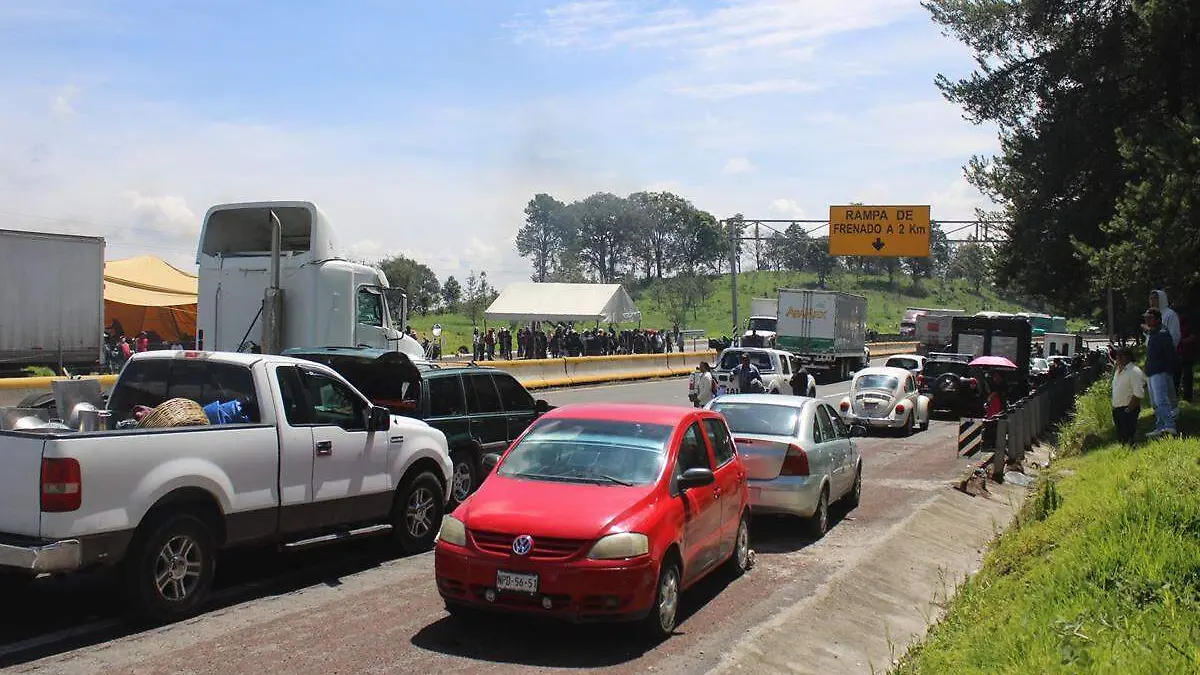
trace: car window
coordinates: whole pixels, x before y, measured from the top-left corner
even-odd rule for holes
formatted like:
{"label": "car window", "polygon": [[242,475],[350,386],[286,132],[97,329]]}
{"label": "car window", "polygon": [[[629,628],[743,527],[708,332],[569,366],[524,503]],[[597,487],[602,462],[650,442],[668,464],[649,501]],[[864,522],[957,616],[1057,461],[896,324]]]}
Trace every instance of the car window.
{"label": "car window", "polygon": [[790,405],[754,403],[719,399],[712,404],[712,410],[722,414],[733,433],[774,435],[794,435],[801,409]]}
{"label": "car window", "polygon": [[205,406],[215,403],[240,402],[244,415],[233,421],[257,423],[260,419],[258,399],[255,393],[252,374],[249,369],[243,366],[214,362],[183,360],[172,362],[166,398],[186,398]]}
{"label": "car window", "polygon": [[493,378],[498,389],[504,410],[511,412],[532,412],[534,408],[534,399],[524,387],[511,376],[505,374],[495,373]]}
{"label": "car window", "polygon": [[450,376],[434,377],[426,381],[425,387],[428,391],[429,401],[429,411],[428,416],[431,418],[460,416],[464,415],[466,410],[460,376],[455,375]]}
{"label": "car window", "polygon": [[918,368],[919,364],[917,360],[909,358],[899,357],[888,358],[884,366],[901,368],[910,370]]}
{"label": "car window", "polygon": [[381,327],[383,323],[383,297],[378,291],[365,287],[360,287],[357,294],[357,322],[365,325]]}
{"label": "car window", "polygon": [[305,397],[298,369],[290,366],[278,367],[276,374],[276,378],[280,387],[281,397],[283,402],[285,418],[288,424],[292,426],[301,426],[311,424],[310,414],[312,409],[306,406]]}
{"label": "car window", "polygon": [[496,413],[502,411],[500,399],[497,389],[490,374],[482,373],[466,375],[464,377],[467,396],[468,411],[471,415]]}
{"label": "car window", "polygon": [[703,420],[708,439],[712,447],[717,466],[722,466],[733,459],[735,453],[733,444],[726,425],[720,420],[710,418]]}
{"label": "car window", "polygon": [[684,434],[680,444],[678,466],[680,473],[693,468],[713,469],[712,465],[700,431],[699,423],[693,423]]}
{"label": "car window", "polygon": [[757,367],[760,371],[774,371],[769,354],[764,352],[756,352],[754,351],[744,352],[740,350],[727,350],[722,355],[718,369],[727,371],[732,369],[739,365],[742,354],[748,354],[750,363]]}
{"label": "car window", "polygon": [[835,433],[838,438],[850,438],[849,429],[839,414],[836,413],[832,408],[827,405],[822,405],[821,408],[831,421]]}
{"label": "car window", "polygon": [[785,375],[791,374],[790,363],[789,364],[790,359],[786,357],[778,357],[780,362],[781,368],[781,373]]}
{"label": "car window", "polygon": [[830,418],[825,410],[824,406],[818,406],[815,415],[818,427],[821,432],[821,442],[827,442],[835,440],[838,438],[836,431]]}
{"label": "car window", "polygon": [[812,436],[815,444],[820,444],[829,440],[826,436],[825,429],[820,423],[819,417],[820,419],[819,410],[814,409],[812,417],[811,425]]}
{"label": "car window", "polygon": [[109,410],[129,413],[136,406],[156,407],[166,400],[170,361],[155,359],[150,360],[133,361],[127,364],[122,372],[119,380],[120,386],[115,388],[109,402]]}
{"label": "car window", "polygon": [[900,383],[898,378],[889,375],[877,374],[868,374],[860,377],[856,383],[856,389],[874,389],[895,390]]}
{"label": "car window", "polygon": [[343,383],[324,374],[313,371],[302,371],[301,378],[307,401],[307,413],[312,424],[323,426],[337,426],[347,431],[365,431],[365,419],[366,403]]}

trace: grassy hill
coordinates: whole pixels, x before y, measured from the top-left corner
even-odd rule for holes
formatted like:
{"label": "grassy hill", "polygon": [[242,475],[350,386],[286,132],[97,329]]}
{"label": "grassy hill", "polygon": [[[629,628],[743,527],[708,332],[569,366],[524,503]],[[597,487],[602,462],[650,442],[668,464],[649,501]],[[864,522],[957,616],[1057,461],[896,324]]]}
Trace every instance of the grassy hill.
{"label": "grassy hill", "polygon": [[[910,306],[957,308],[973,313],[980,311],[1030,311],[1024,307],[1001,298],[988,288],[977,296],[965,280],[923,280],[921,289],[910,288],[908,277],[898,278],[896,289],[890,288],[886,276],[857,276],[851,273],[844,273],[827,282],[827,288],[862,295],[868,298],[868,327],[882,334],[895,333],[905,309]],[[731,294],[728,274],[710,281],[709,293],[693,312],[689,311],[681,328],[703,330],[709,336],[731,335]],[[809,273],[755,271],[738,275],[739,319],[744,320],[749,315],[751,298],[775,297],[777,288],[817,288],[817,275]],[[417,332],[430,337],[433,323],[442,324],[445,350],[452,351],[463,345],[469,346],[472,327],[470,319],[463,314],[442,314],[412,317],[410,323]],[[628,289],[643,314],[642,327],[655,329],[670,328],[669,309],[664,306],[662,289],[653,281],[649,286]]]}

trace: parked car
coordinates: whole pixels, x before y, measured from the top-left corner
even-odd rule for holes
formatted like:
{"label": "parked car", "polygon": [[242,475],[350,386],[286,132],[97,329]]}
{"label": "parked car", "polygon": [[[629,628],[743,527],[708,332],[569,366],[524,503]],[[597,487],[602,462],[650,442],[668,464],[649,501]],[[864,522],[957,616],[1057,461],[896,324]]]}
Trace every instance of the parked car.
{"label": "parked car", "polygon": [[933,353],[925,360],[921,376],[918,377],[918,390],[929,398],[931,411],[945,411],[955,415],[971,415],[983,410],[978,378],[971,372],[968,364],[972,358],[970,354],[940,353]]}
{"label": "parked car", "polygon": [[894,355],[887,358],[884,364],[887,367],[893,367],[906,369],[916,375],[922,374],[926,358],[925,356],[914,354],[904,354],[900,355]]}
{"label": "parked car", "polygon": [[[733,393],[747,393],[738,391],[736,379],[732,377],[731,371],[739,365],[742,354],[748,355],[752,364],[757,367],[760,372],[765,393],[774,394],[791,394],[790,379],[792,375],[795,358],[791,353],[782,350],[763,348],[734,348],[725,349],[719,356],[714,372],[718,388],[718,395]],[[815,379],[812,379],[813,391],[815,395]]]}
{"label": "parked car", "polygon": [[828,528],[830,504],[844,499],[850,508],[858,507],[862,491],[862,456],[852,437],[867,435],[863,426],[847,427],[833,408],[824,402],[807,398],[740,394],[721,397],[707,404],[709,409],[721,413],[733,434],[735,444],[748,474],[751,508],[755,514],[780,514],[805,518],[808,533],[815,538],[823,537]]}
{"label": "parked car", "polygon": [[915,375],[906,369],[887,367],[870,367],[857,372],[852,380],[850,392],[839,404],[840,414],[847,424],[861,424],[870,428],[901,429],[907,434],[919,429],[927,429],[930,422],[929,398],[918,391]]}
{"label": "parked car", "polygon": [[723,565],[738,574],[749,566],[749,502],[745,469],[723,418],[715,412],[696,408],[619,404],[579,404],[561,407],[542,416],[499,458],[492,454],[486,463],[496,466],[479,490],[443,520],[435,551],[435,576],[438,590],[451,614],[478,609],[537,614],[575,621],[638,621],[650,635],[663,639],[675,629],[681,592]]}
{"label": "parked car", "polygon": [[337,371],[374,402],[390,407],[394,413],[415,417],[442,431],[447,436],[453,465],[452,498],[454,504],[460,503],[476,490],[484,475],[480,461],[485,453],[503,450],[537,418],[551,408],[546,401],[534,398],[516,378],[502,370],[475,366],[447,368],[418,363],[423,379],[419,401],[396,407],[395,402],[401,395],[392,392],[400,376],[394,361],[380,362],[386,352],[374,349],[321,348],[288,350],[285,354],[326,364]]}
{"label": "parked car", "polygon": [[[153,351],[132,356],[115,384],[107,404],[119,428],[83,433],[66,429],[0,431],[0,569],[28,577],[41,573],[62,574],[116,567],[130,608],[154,620],[171,622],[197,612],[211,589],[217,562],[225,549],[246,546],[280,546],[292,550],[363,536],[390,533],[406,551],[417,552],[431,547],[449,496],[451,469],[445,434],[423,422],[392,415],[371,403],[333,370],[319,364],[281,356],[185,351]],[[151,409],[178,397],[209,406],[210,425],[157,428],[123,427],[140,405]]]}

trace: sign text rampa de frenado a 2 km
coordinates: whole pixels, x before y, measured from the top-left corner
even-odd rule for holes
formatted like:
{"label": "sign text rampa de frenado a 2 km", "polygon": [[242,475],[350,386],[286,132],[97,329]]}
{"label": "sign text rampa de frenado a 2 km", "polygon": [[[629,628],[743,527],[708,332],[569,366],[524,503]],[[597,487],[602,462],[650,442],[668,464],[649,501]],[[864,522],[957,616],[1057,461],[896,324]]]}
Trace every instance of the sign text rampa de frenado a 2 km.
{"label": "sign text rampa de frenado a 2 km", "polygon": [[930,255],[931,206],[887,206],[848,205],[830,207],[829,254],[837,256],[912,257],[926,257]]}

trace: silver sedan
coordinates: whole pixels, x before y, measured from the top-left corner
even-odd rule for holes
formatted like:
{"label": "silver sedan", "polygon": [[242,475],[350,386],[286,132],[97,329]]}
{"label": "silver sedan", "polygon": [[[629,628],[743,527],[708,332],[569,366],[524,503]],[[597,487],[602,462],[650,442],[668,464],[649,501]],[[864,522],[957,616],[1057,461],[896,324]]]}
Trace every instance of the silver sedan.
{"label": "silver sedan", "polygon": [[845,499],[852,508],[858,505],[862,488],[862,457],[852,436],[864,436],[866,431],[864,427],[847,427],[833,408],[822,401],[806,397],[753,394],[736,394],[717,397],[706,406],[723,415],[734,436],[735,445],[747,471],[751,504],[754,513],[791,515],[805,518],[810,535],[820,538],[828,529],[828,510],[831,503]]}

